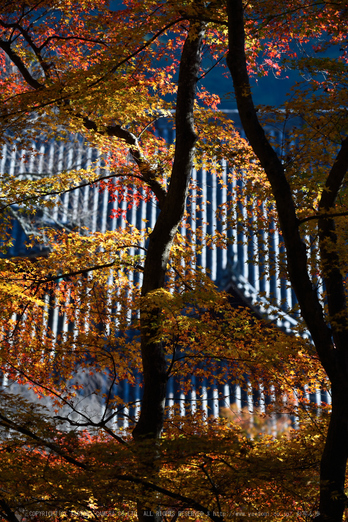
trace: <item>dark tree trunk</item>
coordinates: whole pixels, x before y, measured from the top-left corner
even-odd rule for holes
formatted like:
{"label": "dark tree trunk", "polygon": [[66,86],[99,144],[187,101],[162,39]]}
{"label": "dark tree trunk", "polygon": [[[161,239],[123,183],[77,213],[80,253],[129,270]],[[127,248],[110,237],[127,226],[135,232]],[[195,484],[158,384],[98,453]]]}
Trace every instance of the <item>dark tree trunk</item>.
{"label": "dark tree trunk", "polygon": [[[282,163],[269,142],[259,122],[252,98],[246,62],[243,5],[242,0],[227,0],[229,33],[229,50],[227,62],[232,76],[240,118],[248,140],[266,173],[276,202],[280,226],[286,248],[287,268],[290,280],[299,301],[302,316],[310,332],[321,362],[329,377],[332,387],[332,413],[324,452],[321,460],[320,511],[318,522],[341,522],[346,502],[344,491],[345,476],[348,453],[348,325],[344,282],[340,268],[340,261],[336,246],[336,239],[334,221],[324,216],[318,220],[318,225],[322,274],[327,292],[329,317],[331,324],[327,322],[317,294],[312,284],[307,267],[306,248],[301,238],[292,191],[286,178]],[[334,209],[335,201],[348,168],[348,137],[342,143],[340,150],[329,173],[319,206],[319,212],[328,213]]]}
{"label": "dark tree trunk", "polygon": [[[334,219],[322,217],[318,221],[318,226],[323,278],[325,284],[332,331],[335,347],[330,351],[335,364],[334,372],[330,375],[332,396],[332,412],[320,469],[320,505],[319,510],[321,515],[317,518],[315,522],[341,522],[347,502],[344,490],[348,450],[348,334],[344,280],[340,267],[340,260],[337,248],[337,239]],[[347,167],[341,162],[342,169],[337,169],[340,162],[336,160],[326,183],[326,189],[323,193],[319,207],[326,212],[333,210],[336,197]],[[340,161],[347,153],[344,143],[338,156]]]}
{"label": "dark tree trunk", "polygon": [[348,451],[348,378],[346,384],[342,386],[332,386],[332,410],[329,427],[326,440],[325,448],[322,456],[320,472],[321,489],[320,494],[320,505],[319,510],[321,515],[316,518],[316,522],[341,522],[343,517],[344,510],[347,505],[347,499],[344,493],[344,489]]}
{"label": "dark tree trunk", "polygon": [[[194,149],[196,138],[194,128],[193,111],[196,85],[201,58],[201,49],[204,31],[202,26],[198,28],[194,26],[190,31],[183,48],[179,73],[176,113],[176,139],[174,163],[168,192],[153,231],[150,235],[144,270],[142,290],[142,296],[148,296],[153,291],[163,287],[172,243],[184,213],[190,178],[193,165]],[[152,310],[150,314],[145,306],[141,312],[141,342],[144,382],[144,390],[140,418],[133,432],[134,438],[157,438],[163,429],[164,409],[166,394],[167,373],[165,356],[162,344],[152,340],[157,330],[156,326],[160,320],[159,310]]]}
{"label": "dark tree trunk", "polygon": [[[175,155],[170,183],[167,194],[161,206],[161,211],[153,231],[150,235],[144,270],[142,290],[142,297],[151,297],[151,292],[164,287],[165,277],[172,243],[183,216],[193,164],[195,142],[197,138],[195,134],[193,112],[196,86],[201,58],[201,52],[204,30],[203,25],[194,25],[190,30],[183,48],[179,73],[176,113],[176,134]],[[153,340],[161,319],[161,312],[157,309],[152,309],[144,305],[141,311],[141,349],[143,368],[144,389],[140,417],[133,434],[135,440],[159,438],[163,427],[168,373],[164,348],[161,342]],[[149,521],[159,522],[163,517],[146,508],[146,503],[140,502],[138,506],[138,522]],[[151,467],[151,473],[155,473],[160,464],[156,462],[156,445],[154,445]]]}

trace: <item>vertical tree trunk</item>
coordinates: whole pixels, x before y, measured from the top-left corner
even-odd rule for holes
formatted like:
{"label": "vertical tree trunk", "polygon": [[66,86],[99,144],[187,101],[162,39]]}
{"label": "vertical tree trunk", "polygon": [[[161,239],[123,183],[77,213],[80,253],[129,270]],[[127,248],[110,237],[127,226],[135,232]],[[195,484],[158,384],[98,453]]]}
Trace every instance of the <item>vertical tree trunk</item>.
{"label": "vertical tree trunk", "polygon": [[[229,35],[229,50],[227,62],[232,76],[240,118],[247,137],[264,170],[271,185],[277,208],[280,226],[286,248],[287,268],[290,280],[300,305],[302,316],[310,332],[318,354],[331,382],[332,388],[332,413],[325,448],[322,457],[320,475],[320,515],[316,520],[320,522],[341,522],[346,502],[344,487],[348,448],[348,325],[344,282],[339,263],[333,219],[319,218],[318,223],[322,274],[327,292],[330,325],[326,319],[316,291],[313,287],[307,266],[306,248],[301,238],[292,191],[286,178],[283,165],[268,140],[258,119],[251,93],[246,61],[243,4],[242,0],[227,0]],[[319,210],[326,213],[333,210],[336,198],[348,169],[348,138],[342,141],[340,150],[329,173],[319,206]]]}
{"label": "vertical tree trunk", "polygon": [[[204,32],[204,26],[194,24],[190,29],[182,51],[179,74],[176,110],[176,139],[174,160],[169,188],[153,231],[150,235],[144,270],[144,276],[142,288],[142,297],[151,296],[151,292],[164,287],[165,277],[172,243],[183,216],[193,164],[195,142],[197,138],[195,134],[193,112],[196,86],[201,58],[201,50]],[[166,360],[164,348],[161,342],[153,339],[161,319],[159,309],[149,310],[145,305],[141,311],[141,349],[143,368],[144,389],[140,417],[133,432],[134,440],[149,439],[155,439],[159,437],[163,428],[166,393],[166,388],[168,377]],[[163,518],[145,508],[141,502],[138,506],[138,517],[140,522],[152,520],[158,522]],[[156,445],[153,445],[154,455],[152,461],[156,462]],[[152,464],[152,473],[156,473],[157,464]]]}
{"label": "vertical tree trunk", "polygon": [[321,515],[316,518],[316,522],[341,522],[343,517],[345,507],[347,506],[347,498],[344,493],[344,489],[348,451],[348,378],[346,384],[341,386],[332,385],[332,411],[324,451],[322,456],[320,472],[320,480],[321,484],[320,493],[320,503],[319,510]]}
{"label": "vertical tree trunk", "polygon": [[[186,200],[193,162],[196,135],[194,129],[193,110],[196,85],[201,57],[201,49],[204,30],[202,26],[192,26],[183,48],[179,74],[176,113],[176,144],[174,161],[170,183],[167,195],[153,231],[150,235],[148,249],[145,262],[142,290],[142,296],[147,296],[153,291],[163,287],[172,243],[184,213]],[[160,320],[160,310],[154,310],[149,314],[145,307],[141,312],[141,345],[144,376],[144,390],[140,418],[133,432],[134,438],[155,438],[159,436],[163,427],[164,406],[166,394],[167,373],[165,356],[162,344],[157,341],[153,342],[153,337],[157,330],[156,326]]]}

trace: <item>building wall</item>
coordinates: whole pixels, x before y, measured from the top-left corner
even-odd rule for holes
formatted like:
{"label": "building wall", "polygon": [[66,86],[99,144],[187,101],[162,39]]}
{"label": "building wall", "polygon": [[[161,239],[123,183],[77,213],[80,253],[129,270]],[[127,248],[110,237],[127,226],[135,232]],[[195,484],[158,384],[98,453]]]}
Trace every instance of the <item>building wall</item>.
{"label": "building wall", "polygon": [[[189,225],[193,237],[198,230],[202,230],[202,237],[197,242],[196,253],[192,262],[197,269],[208,272],[216,285],[241,299],[257,313],[289,332],[297,325],[297,314],[290,311],[296,304],[296,299],[284,276],[284,272],[278,260],[278,254],[283,248],[280,236],[272,220],[266,230],[257,229],[257,216],[268,211],[266,205],[253,209],[253,205],[244,190],[244,178],[234,176],[228,164],[224,161],[219,177],[204,169],[192,171],[192,185],[187,206],[187,217],[179,232],[183,237],[188,233],[185,224]],[[102,190],[94,186],[85,186],[56,197],[56,204],[50,209],[38,209],[34,224],[19,215],[17,206],[13,206],[13,227],[14,245],[9,252],[10,256],[44,254],[44,248],[27,250],[23,246],[25,237],[36,230],[37,225],[50,225],[58,228],[77,229],[87,227],[90,232],[122,229],[127,222],[140,229],[145,226],[153,228],[159,210],[154,199],[129,208],[125,197],[120,201],[111,201],[107,190]],[[72,143],[54,142],[36,145],[41,154],[26,161],[25,151],[13,151],[3,148],[0,171],[19,177],[39,177],[48,173],[53,176],[61,171],[76,168],[87,168],[95,162],[97,174],[105,175],[105,163],[95,150],[85,147],[81,140]],[[262,390],[243,389],[230,383],[228,377],[224,385],[209,386],[206,380],[197,380],[195,389],[188,398],[184,395],[179,380],[171,379],[168,385],[168,405],[178,404],[183,415],[190,407],[193,411],[198,405],[208,414],[218,415],[222,407],[229,408],[233,402],[238,408],[247,407],[251,410],[258,405],[262,410],[271,397],[266,397]],[[136,415],[139,410],[141,391],[140,385],[131,386],[126,380],[118,384],[117,392],[125,402],[133,402],[131,409],[122,410],[115,422],[127,425],[129,415]],[[60,316],[54,303],[48,303],[51,307],[49,324],[55,333],[64,330],[64,317]],[[170,143],[174,140],[173,130],[161,119],[156,131]],[[225,239],[218,244],[209,241],[218,231]],[[134,282],[141,283],[141,273],[133,273]],[[96,382],[90,384],[91,388],[102,385],[96,377]],[[227,227],[227,220],[234,226]],[[237,193],[240,197],[233,201]],[[318,394],[315,401],[321,400]]]}

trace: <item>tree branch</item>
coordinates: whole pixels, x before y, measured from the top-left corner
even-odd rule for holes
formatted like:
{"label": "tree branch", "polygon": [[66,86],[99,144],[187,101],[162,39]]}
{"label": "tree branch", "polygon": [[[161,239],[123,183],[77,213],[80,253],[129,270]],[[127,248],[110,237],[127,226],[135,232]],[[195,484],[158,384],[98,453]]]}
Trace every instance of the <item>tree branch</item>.
{"label": "tree branch", "polygon": [[[7,55],[18,69],[21,74],[26,82],[27,82],[29,86],[36,90],[42,90],[45,86],[36,80],[31,74],[20,57],[12,48],[10,43],[0,40],[0,46]],[[8,114],[6,112],[5,117],[8,117]],[[28,112],[28,108],[26,108],[26,112]]]}
{"label": "tree branch", "polygon": [[82,120],[84,125],[88,130],[92,130],[97,133],[102,135],[105,134],[110,137],[116,137],[122,139],[129,147],[130,154],[138,166],[142,176],[142,180],[151,188],[158,200],[160,208],[163,208],[164,203],[166,196],[166,191],[156,179],[159,173],[160,168],[152,168],[144,157],[140,148],[138,138],[131,132],[120,125],[108,125],[99,129],[96,123],[88,118],[82,116]]}
{"label": "tree branch", "polygon": [[[87,273],[91,271],[107,268],[114,266],[115,264],[118,260],[115,260],[115,261],[101,265],[95,265],[95,266],[71,272],[64,273],[59,275],[33,281],[35,285],[39,285],[65,278],[66,277],[72,277],[76,275],[81,275]],[[127,248],[129,247],[124,247]]]}
{"label": "tree branch", "polygon": [[[40,197],[52,196],[61,195],[89,186],[108,179],[116,178],[129,177],[137,179],[144,181],[144,178],[138,175],[134,174],[112,174],[100,177],[94,180],[84,183],[75,186],[68,189],[53,191],[40,191],[38,194],[17,200],[7,204],[0,207],[0,212],[5,210],[13,205],[19,205],[26,202],[34,200]],[[0,197],[0,200],[6,198]]]}
{"label": "tree branch", "polygon": [[41,54],[41,49],[42,51],[43,46],[37,47],[29,34],[29,32],[21,26],[18,22],[10,24],[4,22],[0,19],[0,25],[5,28],[13,28],[18,30],[22,35],[27,43],[33,51],[37,58],[46,77],[47,77],[49,72],[50,66],[43,58]]}
{"label": "tree branch", "polygon": [[345,279],[342,274],[340,259],[337,247],[337,235],[335,229],[335,222],[330,212],[334,207],[337,197],[343,181],[348,169],[348,136],[342,143],[340,150],[332,167],[326,181],[324,190],[319,203],[319,211],[323,210],[325,213],[321,215],[318,221],[319,237],[319,246],[323,267],[322,272],[327,295],[328,307],[335,345],[338,353],[339,361],[337,365],[337,371],[339,375],[342,371],[341,377],[345,382],[348,369],[348,357],[346,350],[348,343],[348,325],[346,296],[345,285]]}
{"label": "tree branch", "polygon": [[182,502],[185,506],[190,507],[205,514],[214,522],[223,522],[223,516],[217,515],[219,516],[214,515],[210,510],[198,502],[191,498],[185,496],[178,493],[173,492],[167,489],[152,483],[146,480],[137,478],[129,475],[115,475],[115,479],[116,478],[121,481],[127,481],[142,485],[151,490],[162,494],[168,497]]}
{"label": "tree branch", "polygon": [[0,415],[0,424],[6,428],[11,429],[28,437],[38,443],[43,447],[50,449],[66,461],[82,469],[87,470],[88,466],[78,461],[72,457],[64,453],[60,447],[56,444],[43,439],[27,428],[19,425],[10,419],[1,414]]}
{"label": "tree branch", "polygon": [[348,216],[348,211],[344,212],[332,213],[325,213],[311,216],[304,218],[298,220],[298,225],[300,225],[312,220],[318,220],[322,218],[328,218],[341,217]]}
{"label": "tree branch", "polygon": [[[2,509],[2,514],[8,521],[9,522],[20,522],[19,520],[9,506],[4,500],[0,499],[0,506]],[[1,510],[0,512],[1,514]]]}
{"label": "tree branch", "polygon": [[319,211],[322,210],[328,212],[334,205],[339,191],[342,185],[343,180],[347,172],[348,168],[348,136],[342,142],[341,147],[327,179],[325,185],[318,207]]}

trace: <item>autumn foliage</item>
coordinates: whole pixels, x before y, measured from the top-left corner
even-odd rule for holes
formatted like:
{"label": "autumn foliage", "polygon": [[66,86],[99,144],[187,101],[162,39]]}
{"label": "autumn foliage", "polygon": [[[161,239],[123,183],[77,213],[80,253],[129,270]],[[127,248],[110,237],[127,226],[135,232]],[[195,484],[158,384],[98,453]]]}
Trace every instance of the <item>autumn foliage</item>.
{"label": "autumn foliage", "polygon": [[[126,1],[113,11],[105,0],[28,2],[1,2],[0,31],[1,143],[4,161],[0,179],[1,236],[0,281],[0,358],[3,385],[0,391],[0,515],[6,521],[87,520],[224,521],[256,516],[264,520],[309,521],[318,511],[322,453],[341,431],[335,463],[322,460],[320,521],[341,521],[345,505],[343,486],[347,454],[346,429],[332,421],[327,438],[330,406],[309,401],[310,394],[334,391],[333,412],[346,419],[346,356],[347,190],[348,144],[346,119],[347,11],[344,3],[261,0],[243,5],[238,1]],[[273,278],[272,267],[296,291],[298,306],[276,311],[295,318],[297,326],[286,333],[268,319],[241,307],[235,307],[227,294],[220,292],[196,260],[203,248],[225,249],[238,238],[237,230],[258,241],[258,261],[269,251],[265,233],[279,232],[283,238],[277,259],[263,269],[266,282]],[[218,189],[227,194],[215,213],[219,225],[211,236],[189,219],[194,209],[204,204],[204,192],[191,177],[192,169],[205,169],[216,177]],[[293,71],[300,72],[284,107],[254,107],[248,77],[291,76]],[[249,410],[227,404],[214,419],[197,390],[202,382],[210,392],[227,384],[250,394],[258,389],[264,400]],[[240,117],[248,142],[231,119],[218,110],[220,98],[206,89],[202,81],[207,74],[227,75],[226,54]],[[102,191],[110,202],[109,230],[91,230],[77,210],[88,188],[90,196]],[[16,218],[28,235],[28,247],[42,253],[34,257],[8,257],[13,223]],[[54,140],[91,155],[74,163],[49,154]],[[138,212],[144,202],[156,209],[154,223],[127,221],[127,211]],[[180,405],[166,402],[167,382],[175,377],[185,397]],[[143,392],[142,403],[125,403],[116,390],[126,384]],[[163,117],[176,132],[174,143],[159,136],[155,126]],[[76,209],[63,207],[66,194],[76,194]],[[261,292],[259,305],[275,314],[275,307]],[[17,163],[11,171],[6,160],[12,153]],[[282,143],[271,141],[274,128],[282,137]]]}

